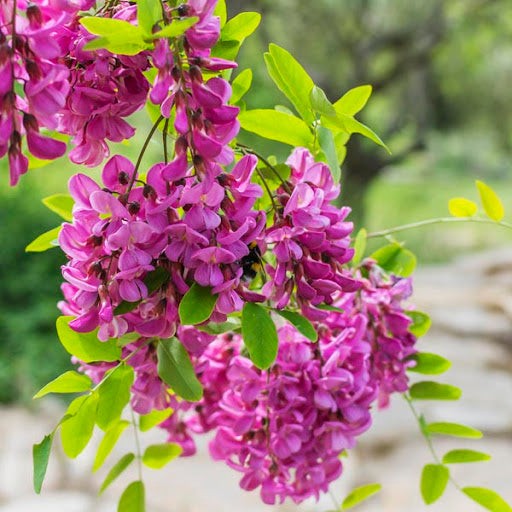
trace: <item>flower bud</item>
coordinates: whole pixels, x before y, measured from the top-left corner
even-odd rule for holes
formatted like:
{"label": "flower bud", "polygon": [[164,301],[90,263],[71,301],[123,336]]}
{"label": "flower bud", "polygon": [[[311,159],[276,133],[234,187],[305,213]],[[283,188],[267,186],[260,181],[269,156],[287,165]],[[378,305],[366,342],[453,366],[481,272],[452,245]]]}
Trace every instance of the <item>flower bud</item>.
{"label": "flower bud", "polygon": [[133,201],[128,204],[128,212],[132,215],[136,215],[140,210],[140,203],[137,201]]}
{"label": "flower bud", "polygon": [[26,14],[30,24],[31,28],[35,29],[36,28],[40,28],[43,23],[43,18],[42,13],[38,5],[34,3],[30,2],[26,9]]}
{"label": "flower bud", "polygon": [[37,132],[39,128],[38,123],[36,117],[31,114],[25,113],[23,115],[23,124],[26,130],[29,131],[35,131]]}

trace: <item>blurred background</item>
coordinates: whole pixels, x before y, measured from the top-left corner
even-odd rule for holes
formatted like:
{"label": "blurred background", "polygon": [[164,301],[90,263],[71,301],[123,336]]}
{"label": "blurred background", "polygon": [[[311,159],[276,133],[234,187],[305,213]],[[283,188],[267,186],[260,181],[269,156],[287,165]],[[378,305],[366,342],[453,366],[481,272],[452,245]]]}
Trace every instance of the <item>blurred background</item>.
{"label": "blurred background", "polygon": [[[373,128],[392,150],[392,155],[360,136],[352,136],[342,171],[342,201],[354,208],[353,221],[371,231],[448,214],[447,205],[450,197],[463,196],[477,201],[475,179],[481,179],[498,191],[507,211],[512,203],[511,159],[512,155],[512,2],[506,0],[310,0],[227,0],[230,17],[241,10],[257,10],[264,16],[259,30],[244,45],[239,60],[240,70],[250,67],[254,74],[253,88],[245,99],[249,108],[271,108],[286,101],[266,73],[262,55],[271,41],[291,51],[333,102],[351,87],[371,83],[374,93],[358,119]],[[461,384],[467,396],[466,402],[445,410],[448,415],[460,414],[490,434],[489,442],[499,457],[511,454],[512,408],[509,398],[493,403],[492,399],[512,391],[510,317],[512,306],[512,257],[510,232],[495,227],[461,224],[454,226],[435,226],[406,233],[402,238],[419,259],[416,302],[433,314],[434,328],[424,343],[454,359],[453,382]],[[4,439],[24,429],[4,426],[31,422],[52,425],[53,412],[60,404],[49,401],[35,407],[30,398],[38,388],[70,365],[68,357],[56,339],[54,328],[63,258],[57,249],[41,254],[26,254],[23,247],[39,234],[56,226],[60,220],[40,203],[43,196],[66,191],[67,179],[78,170],[63,159],[28,173],[16,189],[9,189],[5,160],[0,163],[0,404],[0,476],[11,474],[11,457],[28,459],[28,447],[40,436],[8,446]],[[383,457],[382,468],[398,454],[390,448],[393,439],[405,436],[398,405],[396,414],[388,411],[380,434],[359,453],[361,465],[350,482],[360,483],[362,473],[381,478],[364,459],[371,446]],[[417,500],[417,483],[401,502],[398,482],[411,477],[398,460],[388,502],[361,510],[425,510]],[[24,493],[30,496],[30,477],[23,462],[20,489],[0,483],[0,511],[25,511],[15,498]],[[136,156],[151,124],[144,111],[133,117],[138,133],[121,151]],[[285,158],[289,149],[242,133],[241,138],[265,154]],[[511,482],[510,465],[501,466],[498,459],[480,474],[491,482]],[[242,500],[233,481],[233,503],[244,503],[248,510],[267,510],[255,500],[252,508]],[[148,167],[157,158],[160,144],[155,141],[144,160]],[[414,424],[407,418],[406,434],[414,437]],[[78,479],[77,489],[89,488],[90,480]],[[158,508],[154,510],[197,510],[183,505],[179,508]],[[210,512],[230,510],[214,505]],[[412,477],[419,478],[421,460]],[[63,505],[51,510],[75,510]],[[465,500],[463,510],[473,510]],[[455,507],[463,498],[453,497]],[[435,510],[448,510],[447,503]],[[511,499],[510,487],[503,486]]]}

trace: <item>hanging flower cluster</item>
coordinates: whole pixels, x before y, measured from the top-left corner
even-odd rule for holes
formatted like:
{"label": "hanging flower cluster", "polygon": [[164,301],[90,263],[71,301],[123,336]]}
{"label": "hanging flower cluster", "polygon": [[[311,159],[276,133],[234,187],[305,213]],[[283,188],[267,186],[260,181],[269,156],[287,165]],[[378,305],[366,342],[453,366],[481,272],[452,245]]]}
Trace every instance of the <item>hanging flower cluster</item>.
{"label": "hanging flower cluster", "polygon": [[[38,133],[41,126],[68,135],[74,147],[68,155],[72,162],[91,167],[103,164],[100,181],[78,172],[68,181],[73,207],[59,231],[58,244],[68,259],[62,267],[64,299],[58,305],[66,319],[58,334],[80,370],[72,379],[95,383],[63,423],[63,437],[73,417],[83,424],[99,414],[104,416],[96,423],[109,434],[127,404],[143,418],[159,412],[156,422],[185,457],[196,453],[195,435],[211,432],[210,455],[242,474],[240,485],[245,490],[259,489],[263,502],[271,504],[290,498],[297,503],[326,491],[343,470],[341,456],[356,445],[359,436],[371,427],[373,407],[387,407],[391,393],[408,391],[407,370],[416,351],[406,301],[411,293],[411,280],[386,272],[371,258],[355,264],[350,208],[335,206],[341,187],[336,183],[337,153],[319,142],[324,115],[336,115],[334,107],[312,101],[303,120],[271,110],[280,127],[293,123],[291,139],[299,138],[283,169],[235,140],[247,113],[240,102],[242,84],[228,82],[235,52],[245,37],[243,22],[222,32],[217,0],[190,0],[186,3],[146,1],[148,8],[138,10],[133,2],[110,0],[88,17],[81,11],[93,9],[93,0],[45,0],[0,2],[0,91],[2,98],[0,124],[0,152],[9,154],[12,185],[29,168],[21,147],[24,135],[31,155],[50,160],[65,154],[66,144]],[[128,117],[148,103],[157,118],[135,162],[120,154],[111,155],[108,143],[130,139],[136,131]],[[155,133],[161,135],[162,160],[145,168],[143,156]],[[271,50],[267,57],[277,81],[282,80]],[[121,370],[125,372],[110,395],[105,391]],[[63,442],[67,454],[81,451]],[[127,399],[121,404],[109,402],[113,396]],[[80,340],[78,350],[65,336]],[[277,186],[269,186],[267,174],[271,173]]]}

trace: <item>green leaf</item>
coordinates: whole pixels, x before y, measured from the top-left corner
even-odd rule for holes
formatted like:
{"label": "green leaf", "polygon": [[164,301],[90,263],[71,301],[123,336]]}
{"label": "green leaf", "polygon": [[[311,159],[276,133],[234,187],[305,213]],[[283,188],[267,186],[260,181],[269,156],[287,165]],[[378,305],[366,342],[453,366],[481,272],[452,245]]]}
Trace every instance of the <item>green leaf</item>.
{"label": "green leaf", "polygon": [[25,248],[25,252],[43,252],[49,249],[59,246],[58,241],[58,236],[63,226],[59,226],[51,230],[40,235]]}
{"label": "green leaf", "polygon": [[232,83],[232,95],[230,101],[231,104],[235,104],[239,102],[242,98],[249,90],[252,84],[253,74],[251,69],[246,69],[236,76]]}
{"label": "green leaf", "polygon": [[336,112],[332,104],[327,97],[324,91],[318,86],[314,85],[310,93],[310,103],[313,110],[318,113],[329,116],[336,116]]}
{"label": "green leaf", "polygon": [[206,325],[200,325],[196,326],[196,329],[214,335],[219,335],[227,332],[240,331],[241,325],[238,319],[233,319],[222,323],[217,323],[211,322]]}
{"label": "green leaf", "polygon": [[62,444],[64,451],[69,458],[76,458],[85,448],[91,439],[96,418],[96,412],[98,404],[98,395],[94,393],[90,395],[78,397],[70,405],[66,413],[70,415],[70,418],[63,422],[61,428],[61,434]]}
{"label": "green leaf", "polygon": [[422,381],[412,385],[410,389],[410,397],[416,400],[458,400],[461,395],[461,390],[454,386],[439,383],[431,381]]}
{"label": "green leaf", "polygon": [[123,472],[128,468],[135,458],[135,455],[132,453],[128,453],[121,458],[112,468],[107,475],[99,491],[99,494],[102,494],[107,487]]}
{"label": "green leaf", "polygon": [[289,322],[296,327],[299,332],[312,342],[316,342],[318,339],[318,334],[313,325],[310,321],[300,314],[296,312],[285,310],[274,309],[275,312],[284,318]]}
{"label": "green leaf", "polygon": [[118,506],[118,512],[145,512],[145,488],[142,481],[134,481],[126,488],[121,497]]}
{"label": "green leaf", "polygon": [[490,460],[491,456],[487,454],[480,452],[472,450],[464,449],[458,449],[447,452],[444,456],[442,462],[445,464],[468,463],[486,461]]}
{"label": "green leaf", "polygon": [[449,470],[445,466],[438,464],[429,464],[424,466],[421,479],[421,493],[424,500],[427,505],[431,504],[438,500],[441,497],[445,490],[449,479]]}
{"label": "green leaf", "polygon": [[340,114],[345,114],[349,116],[353,116],[363,109],[372,93],[372,86],[368,85],[362,85],[364,86],[359,86],[350,90],[341,97],[334,105],[336,112]]}
{"label": "green leaf", "polygon": [[121,357],[121,348],[116,346],[116,339],[109,339],[106,343],[97,339],[97,330],[89,333],[78,333],[71,329],[68,324],[74,318],[70,316],[62,316],[57,319],[56,325],[58,337],[63,346],[70,354],[75,356],[82,361],[87,363],[99,361],[112,362],[118,361]]}
{"label": "green leaf", "polygon": [[[152,294],[167,282],[170,276],[169,272],[162,267],[157,267],[156,269],[148,273],[144,279],[144,282],[148,290],[148,297]],[[115,315],[125,314],[137,308],[142,301],[132,302],[122,301],[116,308],[114,312]]]}
{"label": "green leaf", "polygon": [[486,213],[489,218],[495,221],[501,221],[504,215],[504,209],[502,204],[499,198],[493,190],[489,186],[482,182],[477,180],[476,183],[484,209]]}
{"label": "green leaf", "polygon": [[37,494],[40,494],[43,482],[45,477],[50,456],[54,433],[48,434],[50,435],[45,436],[41,443],[33,445],[33,481],[34,489]]}
{"label": "green leaf", "polygon": [[366,247],[367,239],[367,231],[365,228],[361,228],[358,232],[355,239],[354,246],[355,253],[352,259],[353,266],[357,266],[361,261],[363,259]]}
{"label": "green leaf", "polygon": [[159,469],[165,466],[169,462],[180,455],[183,451],[180,445],[172,443],[162,443],[148,446],[143,454],[142,461],[145,465],[153,469]]}
{"label": "green leaf", "polygon": [[84,17],[79,20],[89,33],[98,36],[110,36],[114,33],[123,33],[126,37],[126,41],[129,42],[129,35],[134,38],[140,38],[141,34],[139,28],[124,20],[118,19],[98,17]]}
{"label": "green leaf", "polygon": [[158,362],[158,374],[162,380],[168,384],[176,394],[186,400],[194,402],[200,400],[203,395],[203,391],[202,386],[196,376],[188,353],[179,340],[174,337],[173,338],[163,339],[159,341],[157,350]]}
{"label": "green leaf", "polygon": [[317,131],[319,144],[325,156],[327,163],[328,164],[335,183],[339,182],[341,176],[340,165],[333,132],[329,129],[322,126],[318,126]]}
{"label": "green leaf", "polygon": [[143,432],[149,431],[149,430],[158,425],[164,421],[172,415],[174,411],[170,408],[162,410],[154,410],[150,413],[145,415],[140,415],[139,425],[139,429]]}
{"label": "green leaf", "polygon": [[341,510],[345,510],[354,506],[358,504],[372,496],[381,490],[382,486],[379,484],[369,484],[357,488],[350,493],[344,500],[341,506]]}
{"label": "green leaf", "polygon": [[70,195],[64,194],[57,194],[47,197],[42,200],[43,204],[52,211],[56,213],[60,216],[65,220],[71,222],[73,219],[72,213],[72,209],[74,204],[74,200]]}
{"label": "green leaf", "polygon": [[449,210],[452,215],[456,217],[471,217],[476,214],[478,208],[477,204],[470,200],[465,198],[452,198],[449,202]]}
{"label": "green leaf", "polygon": [[150,35],[153,33],[153,28],[159,21],[162,17],[162,8],[160,0],[137,0],[137,16],[138,26],[145,34]]}
{"label": "green leaf", "polygon": [[314,117],[311,111],[310,92],[313,88],[315,84],[306,71],[288,51],[274,44],[270,44],[269,49],[269,53],[265,53],[264,57],[268,73],[277,86],[285,96],[289,99],[305,122],[309,125],[313,123]]}
{"label": "green leaf", "polygon": [[218,16],[220,17],[221,25],[221,29],[226,24],[227,18],[227,14],[226,1],[224,0],[218,0],[217,4],[214,11],[214,15]]}
{"label": "green leaf", "polygon": [[254,12],[242,12],[229,20],[222,29],[221,38],[224,41],[237,41],[241,43],[257,29],[261,21],[261,14]]}
{"label": "green leaf", "polygon": [[193,325],[201,323],[207,320],[211,316],[218,298],[218,296],[211,293],[211,288],[199,286],[196,282],[189,289],[182,299],[178,308],[180,320],[183,325]]}
{"label": "green leaf", "polygon": [[512,508],[495,492],[489,489],[477,487],[464,487],[462,490],[468,497],[485,508],[493,512],[512,512]]}
{"label": "green leaf", "polygon": [[437,422],[426,425],[426,432],[429,434],[437,434],[463,438],[469,438],[478,439],[482,438],[483,433],[476,429],[463,425],[455,423],[445,422]]}
{"label": "green leaf", "polygon": [[410,251],[397,244],[391,244],[381,248],[372,254],[370,257],[375,260],[380,267],[389,272],[399,276],[407,277],[412,274],[416,266],[416,256]]}
{"label": "green leaf", "polygon": [[388,153],[392,153],[386,145],[375,132],[365,125],[354,118],[348,115],[344,114],[338,114],[337,118],[341,120],[343,126],[350,134],[354,133],[358,133],[362,135],[371,140],[377,144],[383,147]]}
{"label": "green leaf", "polygon": [[411,356],[410,360],[416,361],[416,366],[407,368],[408,371],[430,375],[434,375],[441,374],[448,370],[451,366],[451,362],[443,357],[436,354],[422,352]]}
{"label": "green leaf", "polygon": [[412,323],[409,327],[409,331],[418,338],[426,334],[430,328],[431,324],[431,320],[429,316],[425,313],[420,311],[413,310],[411,311],[406,311],[404,313],[412,319]]}
{"label": "green leaf", "polygon": [[43,387],[32,399],[36,399],[51,393],[73,393],[84,392],[90,390],[92,383],[91,379],[86,375],[78,373],[74,371],[68,371],[58,377]]}
{"label": "green leaf", "polygon": [[277,355],[278,347],[278,339],[276,327],[268,311],[258,304],[247,302],[244,307],[242,313],[242,334],[244,343],[248,350],[252,361],[259,369],[267,369],[274,361]]}
{"label": "green leaf", "polygon": [[127,34],[120,32],[116,32],[107,37],[105,36],[101,36],[88,42],[88,43],[84,45],[83,49],[87,51],[92,51],[100,49],[105,49],[114,54],[131,56],[136,55],[142,51],[152,48],[152,45],[146,43],[141,39],[137,39],[135,38],[131,39],[127,42],[127,38],[131,36],[131,33]]}
{"label": "green leaf", "polygon": [[298,118],[284,113],[269,109],[254,109],[240,113],[239,120],[243,129],[256,134],[264,138],[277,141],[294,146],[310,146],[313,142],[313,136],[305,122]]}
{"label": "green leaf", "polygon": [[[218,42],[212,50],[211,56],[228,60],[235,60],[241,45],[240,41],[230,40],[219,40]],[[225,71],[231,71],[230,69]]]}
{"label": "green leaf", "polygon": [[338,307],[330,305],[324,304],[320,304],[315,307],[322,310],[338,312],[339,313],[343,313],[344,311],[344,310]]}
{"label": "green leaf", "polygon": [[97,471],[103,464],[106,459],[111,452],[121,435],[130,423],[130,422],[123,420],[115,423],[107,430],[98,448],[93,467],[93,472]]}
{"label": "green leaf", "polygon": [[153,38],[168,38],[177,37],[183,35],[188,29],[194,25],[199,21],[199,17],[188,17],[190,18],[178,19],[174,19],[171,24],[167,25],[161,30],[157,32],[152,35]]}
{"label": "green leaf", "polygon": [[134,371],[132,367],[126,364],[122,364],[108,371],[97,390],[99,397],[96,422],[102,430],[106,430],[120,419],[123,409],[129,403],[131,386],[134,379]]}
{"label": "green leaf", "polygon": [[139,333],[135,332],[131,332],[122,336],[116,340],[116,345],[121,348],[122,348],[138,340],[141,336]]}

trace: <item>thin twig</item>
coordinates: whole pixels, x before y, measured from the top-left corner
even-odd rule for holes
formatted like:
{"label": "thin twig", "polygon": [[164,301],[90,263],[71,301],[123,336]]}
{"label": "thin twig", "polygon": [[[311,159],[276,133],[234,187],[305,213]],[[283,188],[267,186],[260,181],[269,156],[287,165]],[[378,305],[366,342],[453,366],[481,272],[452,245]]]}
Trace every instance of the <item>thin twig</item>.
{"label": "thin twig", "polygon": [[274,198],[270,189],[263,175],[260,170],[256,167],[256,171],[261,179],[266,190],[270,198],[274,212],[278,212],[276,203],[275,202]]}

